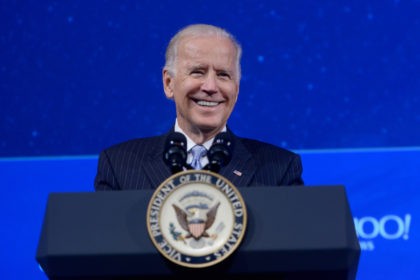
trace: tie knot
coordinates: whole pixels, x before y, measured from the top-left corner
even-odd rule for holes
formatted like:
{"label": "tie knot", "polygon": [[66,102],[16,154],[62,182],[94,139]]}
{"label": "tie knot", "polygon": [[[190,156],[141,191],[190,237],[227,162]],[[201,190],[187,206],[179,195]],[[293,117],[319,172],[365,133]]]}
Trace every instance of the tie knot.
{"label": "tie knot", "polygon": [[192,155],[192,159],[191,166],[195,169],[202,169],[201,159],[206,153],[206,149],[204,146],[200,145],[195,145],[191,150]]}

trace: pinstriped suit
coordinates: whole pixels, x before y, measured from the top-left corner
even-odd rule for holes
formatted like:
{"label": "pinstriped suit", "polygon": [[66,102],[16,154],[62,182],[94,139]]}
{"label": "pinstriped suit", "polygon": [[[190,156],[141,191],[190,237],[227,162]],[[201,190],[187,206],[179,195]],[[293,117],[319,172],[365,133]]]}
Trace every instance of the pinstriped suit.
{"label": "pinstriped suit", "polygon": [[[165,141],[168,134],[160,136],[131,140],[111,147],[101,152],[98,163],[98,168],[95,180],[95,190],[102,190],[155,189],[167,178],[172,175],[170,169],[165,164],[163,160]],[[237,137],[229,130],[233,143],[233,155],[229,164],[221,169],[219,173],[238,187],[249,186],[271,186],[302,185],[302,164],[299,156],[291,152],[269,144],[254,140]]]}

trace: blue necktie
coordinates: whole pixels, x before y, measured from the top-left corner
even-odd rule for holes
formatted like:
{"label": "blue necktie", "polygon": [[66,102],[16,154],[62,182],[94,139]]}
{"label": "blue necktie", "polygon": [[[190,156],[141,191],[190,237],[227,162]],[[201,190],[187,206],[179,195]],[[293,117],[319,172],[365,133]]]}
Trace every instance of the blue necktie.
{"label": "blue necktie", "polygon": [[200,169],[202,169],[201,159],[206,153],[206,149],[204,146],[200,145],[195,145],[191,150],[192,156],[193,158],[191,164],[192,167],[197,170]]}

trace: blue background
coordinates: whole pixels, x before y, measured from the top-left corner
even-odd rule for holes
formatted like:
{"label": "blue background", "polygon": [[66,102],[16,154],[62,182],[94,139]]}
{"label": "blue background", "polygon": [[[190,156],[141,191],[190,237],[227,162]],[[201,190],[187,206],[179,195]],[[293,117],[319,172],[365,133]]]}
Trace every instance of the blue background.
{"label": "blue background", "polygon": [[172,34],[187,24],[201,22],[222,26],[236,35],[244,50],[242,65],[243,76],[238,104],[228,124],[236,134],[265,141],[296,151],[302,155],[304,166],[304,179],[307,185],[342,184],[346,186],[363,250],[357,279],[415,279],[415,267],[420,253],[418,219],[420,148],[419,78],[420,60],[420,1],[387,0],[377,1],[210,1],[81,1],[74,1],[1,1],[0,10],[0,170],[3,192],[0,205],[4,225],[0,228],[0,277],[4,279],[46,279],[36,267],[34,256],[48,193],[62,191],[92,191],[98,152],[104,148],[124,140],[166,132],[174,123],[174,106],[163,94],[161,76],[165,48]]}

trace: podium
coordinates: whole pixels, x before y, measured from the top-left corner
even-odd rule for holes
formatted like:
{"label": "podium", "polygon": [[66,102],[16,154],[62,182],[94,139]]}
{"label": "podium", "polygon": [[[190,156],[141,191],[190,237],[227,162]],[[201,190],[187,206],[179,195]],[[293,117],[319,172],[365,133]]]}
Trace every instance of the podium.
{"label": "podium", "polygon": [[172,263],[165,259],[152,244],[146,226],[146,217],[147,207],[153,191],[135,191],[72,193],[50,193],[37,250],[36,259],[50,279],[168,279],[175,276],[184,279],[210,278],[225,279],[355,279],[360,255],[360,249],[344,186],[317,186],[315,187],[247,187],[239,188],[247,207],[248,215],[248,224],[245,236],[239,248],[223,262],[207,268],[185,268]]}

